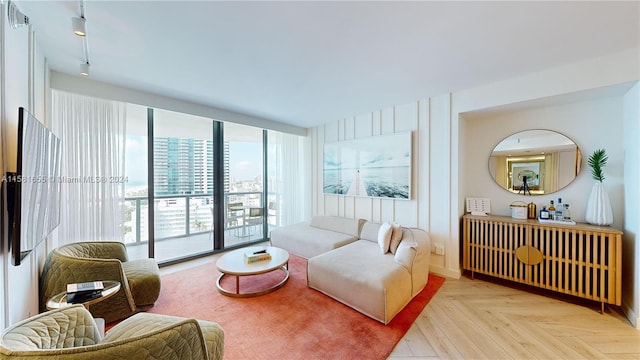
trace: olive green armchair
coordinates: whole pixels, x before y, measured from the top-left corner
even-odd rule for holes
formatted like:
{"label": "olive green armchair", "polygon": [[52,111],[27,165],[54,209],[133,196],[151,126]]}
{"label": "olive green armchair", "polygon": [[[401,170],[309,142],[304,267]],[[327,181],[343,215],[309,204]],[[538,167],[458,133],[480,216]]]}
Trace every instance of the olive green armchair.
{"label": "olive green armchair", "polygon": [[94,320],[90,313],[81,304],[49,311],[27,319],[4,330],[0,336],[0,359],[17,360],[53,359],[60,360],[112,360],[135,359],[180,360],[215,360],[223,358],[224,346],[224,331],[217,323],[158,314],[140,313],[130,317],[115,326],[102,338]]}
{"label": "olive green armchair", "polygon": [[95,317],[104,318],[107,323],[125,318],[139,312],[152,308],[159,295],[161,286],[158,266],[154,259],[128,260],[126,248],[123,243],[111,241],[96,241],[66,244],[53,250],[47,257],[40,280],[40,312],[45,311],[48,299],[57,294],[66,291],[66,284],[94,281],[114,280],[120,282],[121,287],[117,294],[90,306],[90,311]]}

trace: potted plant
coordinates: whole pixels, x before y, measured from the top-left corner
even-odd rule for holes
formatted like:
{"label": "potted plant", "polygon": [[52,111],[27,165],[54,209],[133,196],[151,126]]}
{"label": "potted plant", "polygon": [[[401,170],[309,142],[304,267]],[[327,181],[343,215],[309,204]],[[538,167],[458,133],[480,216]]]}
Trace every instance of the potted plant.
{"label": "potted plant", "polygon": [[588,223],[596,225],[609,225],[613,224],[613,214],[610,200],[603,183],[605,178],[603,169],[607,162],[608,158],[605,149],[599,149],[594,151],[588,159],[588,165],[590,166],[593,179],[597,181],[592,188],[591,194],[588,201],[585,215],[585,219]]}

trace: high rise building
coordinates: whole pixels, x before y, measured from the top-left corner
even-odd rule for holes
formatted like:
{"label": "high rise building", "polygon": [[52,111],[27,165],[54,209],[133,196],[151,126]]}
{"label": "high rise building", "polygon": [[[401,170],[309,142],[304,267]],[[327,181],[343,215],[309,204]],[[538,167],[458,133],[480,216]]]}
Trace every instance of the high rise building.
{"label": "high rise building", "polygon": [[230,165],[230,160],[229,142],[225,141],[223,145],[224,149],[224,155],[223,153],[224,161],[224,192],[229,194],[230,190],[230,183],[229,179]]}
{"label": "high rise building", "polygon": [[154,186],[156,195],[209,194],[213,192],[213,158],[212,154],[213,144],[212,140],[155,137],[154,142]]}

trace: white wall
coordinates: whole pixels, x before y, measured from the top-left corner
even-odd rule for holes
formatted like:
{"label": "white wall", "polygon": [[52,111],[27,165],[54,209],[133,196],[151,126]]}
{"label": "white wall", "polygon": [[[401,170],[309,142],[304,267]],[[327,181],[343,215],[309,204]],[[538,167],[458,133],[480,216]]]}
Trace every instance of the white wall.
{"label": "white wall", "polygon": [[624,211],[625,215],[623,223],[624,238],[623,245],[623,299],[623,309],[628,318],[633,322],[636,327],[640,327],[640,246],[638,239],[640,220],[640,194],[639,190],[640,184],[639,180],[640,172],[640,149],[639,145],[640,135],[640,83],[636,84],[625,96],[624,107],[623,139],[624,147],[624,183],[628,185],[624,187]]}
{"label": "white wall", "polygon": [[[5,132],[4,137],[6,166],[5,171],[16,171],[17,144],[18,107],[22,106],[28,109],[29,49],[29,28],[25,27],[12,29],[3,15],[4,41],[4,76],[3,91],[5,95],[4,114],[3,119]],[[6,311],[5,326],[26,317],[37,309],[33,307],[29,300],[34,298],[32,289],[33,279],[31,256],[25,259],[24,264],[15,268],[11,263],[10,250],[7,245],[3,258],[4,262],[3,274],[6,278],[4,282],[6,298],[3,299]],[[7,4],[2,4],[5,12]],[[9,241],[4,239],[3,244]]]}
{"label": "white wall", "polygon": [[[48,71],[46,61],[35,45],[35,35],[29,27],[11,28],[6,20],[7,4],[3,2],[0,23],[2,30],[0,34],[2,47],[0,62],[3,66],[2,70],[1,98],[3,141],[5,171],[16,171],[18,108],[23,106],[42,121],[46,120]],[[4,311],[0,317],[0,326],[4,327],[38,313],[38,286],[39,264],[46,253],[46,241],[23,260],[22,264],[17,267],[12,265],[6,234],[2,234],[2,258],[0,270],[2,305]]]}
{"label": "white wall", "polygon": [[[0,327],[4,327],[9,314],[6,312],[7,286],[7,272],[5,269],[6,255],[8,248],[6,239],[8,238],[6,224],[8,219],[7,218],[6,206],[4,205],[5,199],[4,185],[0,183],[2,190],[0,197],[2,204],[0,204],[0,219],[1,223],[0,230]],[[4,62],[6,50],[5,47],[5,31],[6,7],[0,4],[0,143],[4,144],[3,135],[5,131],[5,121],[6,115],[5,98],[6,92],[5,85],[5,69]],[[0,146],[0,174],[5,172],[5,150],[4,146]]]}

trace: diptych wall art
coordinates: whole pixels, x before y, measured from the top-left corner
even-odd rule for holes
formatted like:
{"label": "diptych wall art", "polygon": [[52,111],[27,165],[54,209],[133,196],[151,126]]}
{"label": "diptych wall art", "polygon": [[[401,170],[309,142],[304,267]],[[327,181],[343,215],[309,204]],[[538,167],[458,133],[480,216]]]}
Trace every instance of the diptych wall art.
{"label": "diptych wall art", "polygon": [[404,132],[324,144],[323,181],[324,194],[330,194],[401,199],[410,199],[411,193],[411,166],[412,136],[411,132]]}

